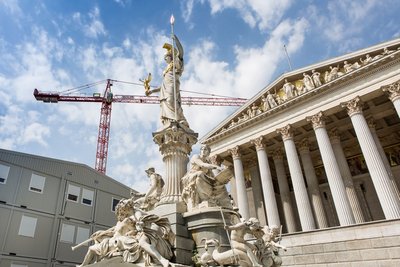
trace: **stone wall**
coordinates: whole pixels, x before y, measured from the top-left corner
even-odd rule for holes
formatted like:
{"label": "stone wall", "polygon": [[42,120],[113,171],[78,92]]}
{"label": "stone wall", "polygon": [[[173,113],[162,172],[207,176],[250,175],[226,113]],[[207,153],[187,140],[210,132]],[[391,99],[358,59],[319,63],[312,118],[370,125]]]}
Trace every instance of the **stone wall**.
{"label": "stone wall", "polygon": [[372,266],[377,267],[382,266],[400,266],[400,219],[393,220],[377,221],[364,224],[318,230],[301,233],[285,234],[281,244],[289,248],[286,252],[281,251],[283,262],[282,266],[311,267],[323,267],[327,266],[354,267],[358,266],[367,267]]}

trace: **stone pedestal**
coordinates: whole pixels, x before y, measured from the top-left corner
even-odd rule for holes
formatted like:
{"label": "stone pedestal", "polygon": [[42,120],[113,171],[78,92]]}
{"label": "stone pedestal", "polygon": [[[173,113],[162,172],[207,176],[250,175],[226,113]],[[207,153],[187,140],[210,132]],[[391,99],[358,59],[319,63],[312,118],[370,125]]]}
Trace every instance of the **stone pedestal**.
{"label": "stone pedestal", "polygon": [[171,203],[177,203],[182,202],[181,194],[180,181],[187,171],[187,166],[192,147],[197,141],[198,134],[186,127],[181,127],[181,124],[174,122],[168,127],[158,132],[153,132],[153,140],[159,147],[165,166],[165,173],[163,177],[165,182],[164,191],[158,204],[159,205]]}
{"label": "stone pedestal", "polygon": [[239,221],[239,214],[233,210],[226,209],[222,209],[217,207],[211,207],[207,208],[204,208],[189,212],[184,213],[183,216],[185,219],[189,233],[194,242],[199,256],[201,256],[205,251],[205,246],[204,239],[216,239],[220,241],[221,247],[221,251],[225,251],[231,249],[231,248],[228,236],[229,232],[224,229],[224,225],[230,225],[234,224]]}
{"label": "stone pedestal", "polygon": [[172,262],[185,265],[192,265],[193,250],[195,245],[190,235],[184,219],[183,215],[186,211],[186,206],[184,202],[178,203],[171,203],[169,204],[165,203],[156,207],[152,212],[152,213],[164,218],[168,218],[172,230],[176,236],[175,242],[173,245],[174,258],[170,261]]}

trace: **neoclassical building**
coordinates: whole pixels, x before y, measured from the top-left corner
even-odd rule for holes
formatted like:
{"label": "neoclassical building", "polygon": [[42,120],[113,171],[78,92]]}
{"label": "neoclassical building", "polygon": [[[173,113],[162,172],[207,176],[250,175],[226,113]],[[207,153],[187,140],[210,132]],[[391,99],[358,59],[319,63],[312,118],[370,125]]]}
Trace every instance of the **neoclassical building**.
{"label": "neoclassical building", "polygon": [[231,185],[231,192],[243,217],[258,217],[263,224],[282,225],[285,233],[305,232],[328,228],[363,224],[375,221],[400,219],[400,39],[391,41],[286,73],[268,85],[238,110],[202,138],[201,142],[210,146],[214,160],[234,165],[235,178]]}

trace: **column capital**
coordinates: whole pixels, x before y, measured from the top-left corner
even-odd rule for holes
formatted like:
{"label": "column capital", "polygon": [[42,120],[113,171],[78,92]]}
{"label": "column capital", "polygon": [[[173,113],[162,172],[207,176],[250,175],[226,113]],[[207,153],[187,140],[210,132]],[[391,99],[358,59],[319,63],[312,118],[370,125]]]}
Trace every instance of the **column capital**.
{"label": "column capital", "polygon": [[353,99],[349,101],[342,103],[341,104],[342,107],[347,109],[347,112],[350,117],[356,114],[358,114],[362,113],[363,102],[361,100],[359,96],[358,96]]}
{"label": "column capital", "polygon": [[369,116],[366,118],[368,125],[368,126],[371,130],[375,130],[376,124],[374,119],[373,116]]}
{"label": "column capital", "polygon": [[277,148],[279,149],[274,150],[272,154],[273,155],[273,159],[276,160],[282,160],[283,158],[283,152],[281,148]]}
{"label": "column capital", "polygon": [[293,132],[292,127],[289,123],[288,125],[283,127],[276,130],[277,133],[281,134],[283,141],[293,139]]}
{"label": "column capital", "polygon": [[240,151],[239,146],[235,146],[234,148],[230,149],[229,150],[230,154],[231,153],[233,159],[239,159],[241,158],[241,154]]}
{"label": "column capital", "polygon": [[219,165],[217,166],[221,165],[221,159],[218,155],[214,155],[210,157],[210,162],[215,165]]}
{"label": "column capital", "polygon": [[250,141],[252,145],[253,144],[255,146],[257,151],[260,150],[264,150],[265,148],[265,144],[263,142],[263,137],[261,137],[263,136],[259,137]]}
{"label": "column capital", "polygon": [[314,129],[314,130],[320,128],[324,128],[325,126],[325,117],[321,110],[320,112],[310,117],[308,117],[306,118],[308,122],[311,122]]}
{"label": "column capital", "polygon": [[392,102],[400,98],[400,80],[397,81],[391,84],[384,86],[381,87],[381,89],[389,94],[389,98]]}
{"label": "column capital", "polygon": [[339,142],[340,142],[340,132],[335,126],[335,128],[330,129],[328,134],[330,139],[332,143]]}
{"label": "column capital", "polygon": [[298,147],[299,151],[307,151],[308,153],[309,149],[309,142],[307,138],[303,138],[300,142],[298,142],[296,146]]}

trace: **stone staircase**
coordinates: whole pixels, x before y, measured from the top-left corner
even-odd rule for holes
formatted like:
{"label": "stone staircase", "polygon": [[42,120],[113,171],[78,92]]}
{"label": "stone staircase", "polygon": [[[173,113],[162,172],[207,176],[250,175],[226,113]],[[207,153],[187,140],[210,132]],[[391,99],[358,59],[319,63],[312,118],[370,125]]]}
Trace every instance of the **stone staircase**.
{"label": "stone staircase", "polygon": [[280,252],[283,262],[282,266],[305,267],[305,266],[316,267],[336,266],[339,267],[367,267],[371,266],[378,267],[400,267],[400,219],[393,220],[375,221],[362,224],[324,229],[299,233],[287,234],[283,235],[281,244],[289,248],[286,252],[282,251]]}

